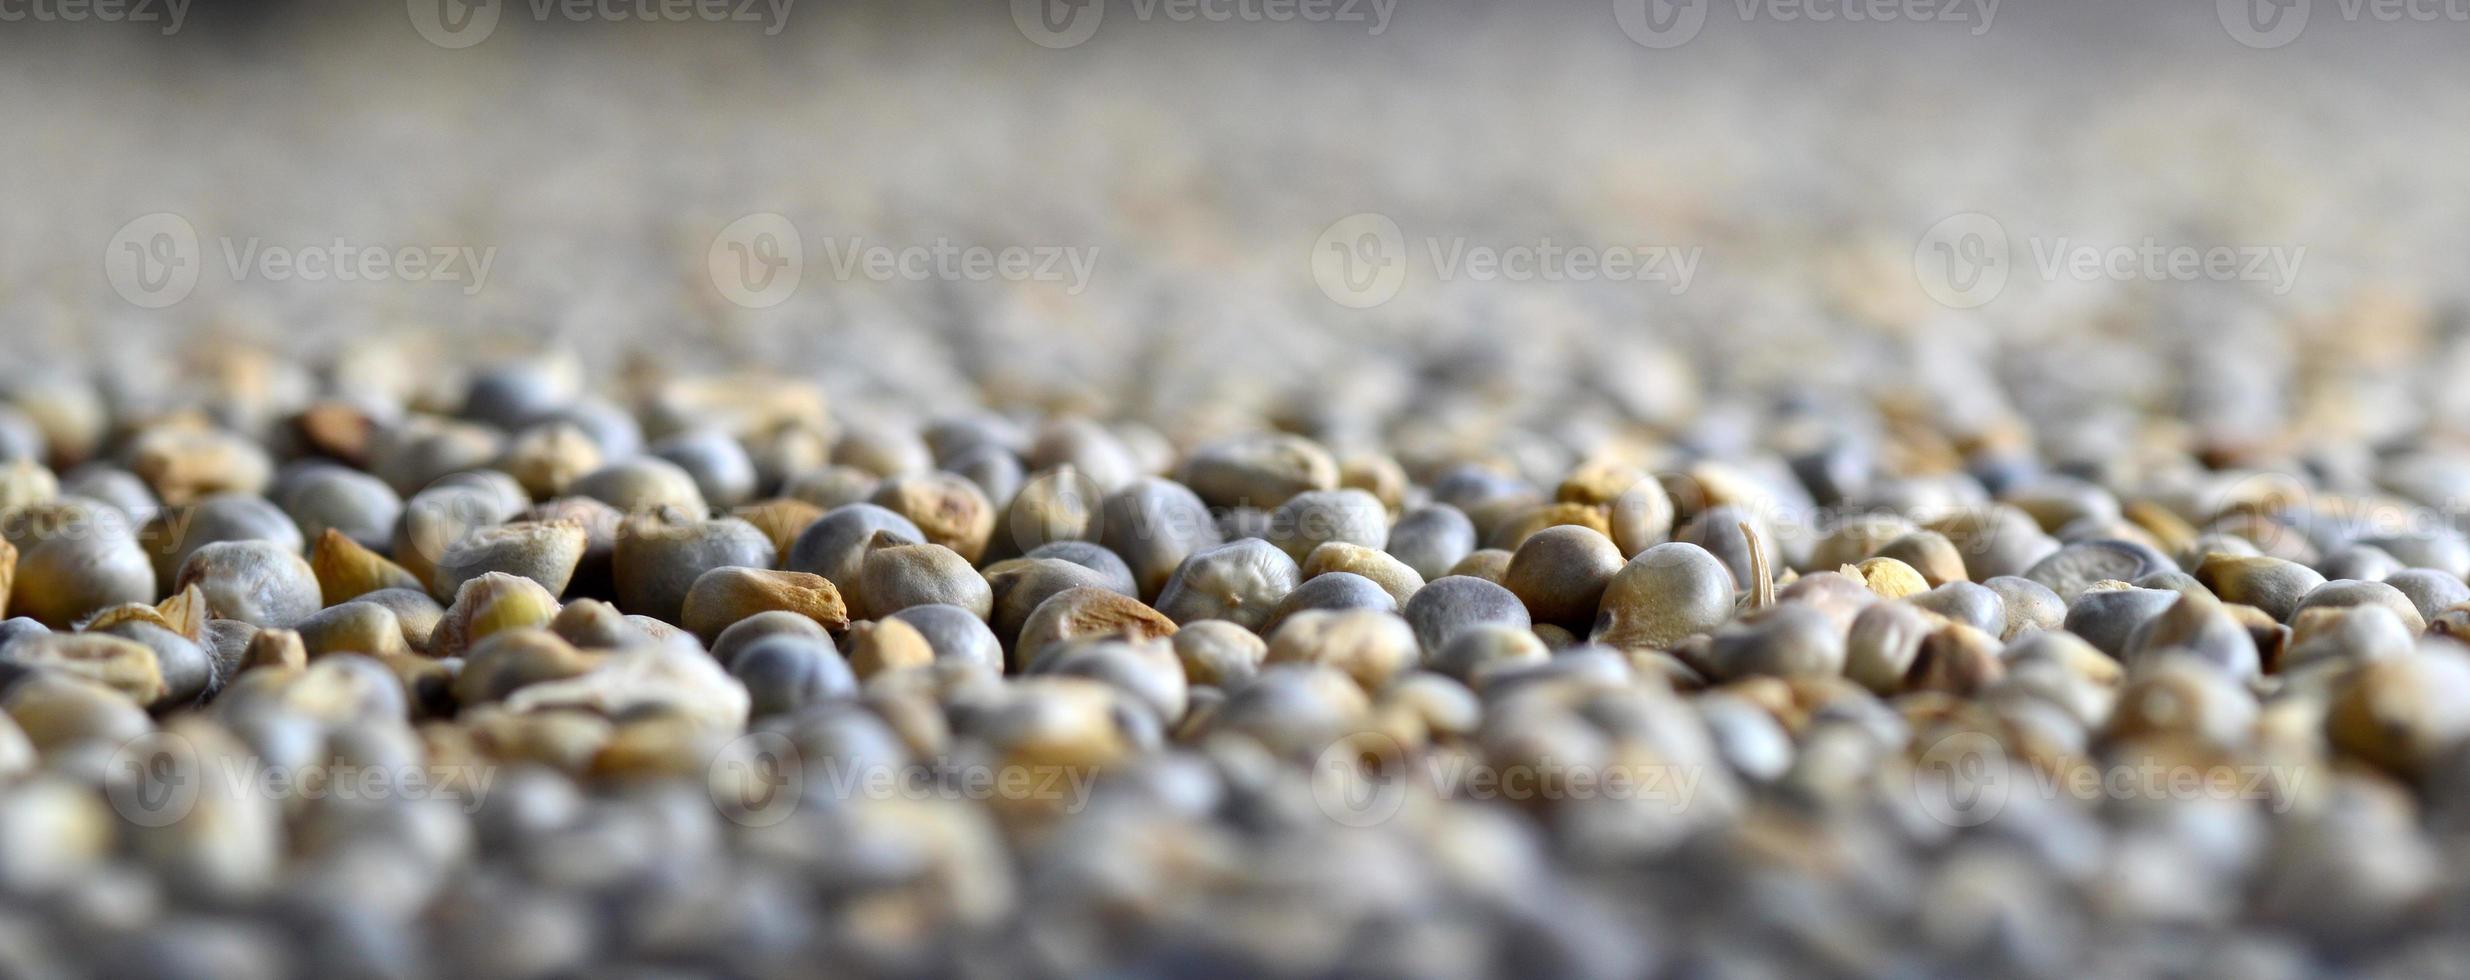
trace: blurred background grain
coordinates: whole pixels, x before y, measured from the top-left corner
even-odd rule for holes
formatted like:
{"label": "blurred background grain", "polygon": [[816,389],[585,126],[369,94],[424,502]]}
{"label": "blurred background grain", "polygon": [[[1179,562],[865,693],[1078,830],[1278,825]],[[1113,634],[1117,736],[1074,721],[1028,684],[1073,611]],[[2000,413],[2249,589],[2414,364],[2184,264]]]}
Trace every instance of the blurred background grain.
{"label": "blurred background grain", "polygon": [[[832,388],[893,408],[952,397],[1086,404],[1206,430],[1178,412],[1209,394],[1261,406],[1363,388],[1375,409],[1473,362],[1508,378],[1486,411],[1510,425],[1551,412],[1555,380],[1652,358],[1667,368],[1606,382],[1667,400],[1792,383],[1890,384],[1934,398],[1943,412],[2064,417],[2095,401],[2166,407],[2187,401],[2196,348],[2235,347],[2233,389],[2270,391],[2230,415],[2294,418],[2304,389],[2373,390],[2386,426],[2470,408],[2420,365],[2450,362],[2466,212],[2458,165],[2470,136],[2453,48],[2470,25],[2349,22],[2328,2],[2293,44],[2262,50],[2240,44],[2213,5],[2003,2],[1970,22],[1815,23],[1724,0],[1685,45],[1651,49],[1625,34],[1611,3],[1400,3],[1385,24],[1183,20],[1120,0],[1083,44],[1042,47],[998,4],[798,4],[738,8],[756,21],[649,23],[504,1],[481,42],[451,49],[424,38],[414,3],[195,5],[178,23],[10,22],[0,66],[10,178],[0,184],[0,323],[21,362],[243,342],[313,355],[367,337],[434,336],[469,354],[567,344],[597,371],[762,361],[821,373]],[[1359,212],[1391,218],[1412,243],[1663,245],[1700,255],[1686,290],[1631,282],[1486,281],[1417,267],[1392,299],[1362,310],[1332,302],[1310,273],[1316,235]],[[2149,241],[2304,252],[2289,282],[2045,276],[2031,248]],[[271,245],[494,250],[483,282],[311,282],[230,268],[228,251],[254,238]],[[907,248],[936,242],[1067,249],[1091,262],[1087,283],[837,274],[824,246]],[[1991,214],[2013,241],[2015,273],[1992,301],[1967,309],[1936,302],[1915,278],[1916,247],[1944,217]],[[115,296],[101,257],[128,221],[161,211],[181,216],[204,243],[196,289],[160,310]],[[779,214],[804,240],[802,284],[778,305],[747,309],[713,288],[706,253],[723,227],[744,214]]]}

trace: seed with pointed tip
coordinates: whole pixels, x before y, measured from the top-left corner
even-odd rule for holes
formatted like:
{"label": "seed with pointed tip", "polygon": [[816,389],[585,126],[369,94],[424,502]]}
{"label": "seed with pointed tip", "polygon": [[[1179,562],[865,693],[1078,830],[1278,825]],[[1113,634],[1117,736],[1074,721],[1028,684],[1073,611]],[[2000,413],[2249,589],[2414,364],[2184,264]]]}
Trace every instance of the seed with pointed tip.
{"label": "seed with pointed tip", "polygon": [[313,573],[319,584],[322,601],[330,606],[369,592],[392,588],[426,589],[410,571],[329,527],[314,544],[310,560]]}

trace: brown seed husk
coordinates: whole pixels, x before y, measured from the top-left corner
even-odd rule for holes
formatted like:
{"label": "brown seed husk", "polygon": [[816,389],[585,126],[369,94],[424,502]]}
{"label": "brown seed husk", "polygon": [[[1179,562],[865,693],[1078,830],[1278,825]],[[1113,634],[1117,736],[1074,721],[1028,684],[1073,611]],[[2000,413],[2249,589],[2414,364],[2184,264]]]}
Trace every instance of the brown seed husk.
{"label": "brown seed husk", "polygon": [[810,618],[832,631],[846,630],[851,619],[837,588],[822,576],[804,572],[725,566],[705,572],[689,588],[679,623],[708,643],[730,625],[763,611],[784,610]]}
{"label": "brown seed husk", "polygon": [[997,521],[994,506],[974,483],[956,474],[936,473],[895,476],[887,479],[874,492],[872,502],[907,517],[925,534],[926,542],[949,548],[974,564],[985,551]]}
{"label": "brown seed husk", "polygon": [[1968,581],[1969,577],[1960,553],[1946,536],[1935,531],[1922,530],[1906,533],[1889,541],[1878,549],[1873,557],[1894,559],[1907,565],[1920,574],[1929,587],[1933,588],[1952,581]]}
{"label": "brown seed husk", "polygon": [[52,669],[103,685],[126,696],[139,705],[147,705],[167,694],[168,687],[153,649],[137,641],[102,633],[56,633],[24,637],[10,645],[9,659],[24,666]]}
{"label": "brown seed husk", "polygon": [[1486,543],[1487,547],[1513,552],[1531,535],[1547,528],[1560,525],[1575,525],[1591,529],[1611,539],[1609,507],[1591,504],[1560,502],[1529,507],[1509,517],[1499,525]]}
{"label": "brown seed husk", "polygon": [[554,617],[560,606],[538,583],[519,576],[491,572],[465,582],[433,634],[430,653],[440,657],[457,656],[500,631],[546,626]]}
{"label": "brown seed husk", "polygon": [[362,545],[333,528],[327,528],[312,547],[310,564],[320,586],[322,602],[330,606],[380,589],[401,588],[426,591],[426,586],[409,570]]}
{"label": "brown seed husk", "polygon": [[1327,572],[1346,572],[1363,576],[1378,585],[1402,606],[1424,582],[1421,576],[1403,562],[1385,552],[1350,543],[1331,541],[1317,545],[1302,563],[1299,582]]}
{"label": "brown seed husk", "polygon": [[1885,599],[1898,599],[1928,591],[1932,587],[1921,573],[1908,564],[1895,558],[1875,557],[1846,568],[1842,572],[1859,580],[1870,590]]}
{"label": "brown seed husk", "polygon": [[1024,624],[1015,648],[1015,667],[1026,667],[1047,645],[1062,640],[1118,634],[1135,641],[1175,635],[1178,627],[1171,619],[1140,601],[1102,587],[1074,587],[1057,593],[1039,604]]}
{"label": "brown seed husk", "polygon": [[9,600],[12,595],[17,568],[18,551],[16,547],[4,539],[0,539],[0,617],[6,617]]}
{"label": "brown seed husk", "polygon": [[242,659],[241,670],[245,672],[263,668],[284,669],[302,669],[308,664],[305,644],[300,634],[294,630],[277,628],[260,629],[251,638]]}
{"label": "brown seed husk", "polygon": [[789,555],[799,534],[825,513],[824,509],[807,501],[786,497],[777,497],[737,507],[733,513],[765,533],[773,542],[776,554],[784,556]]}

